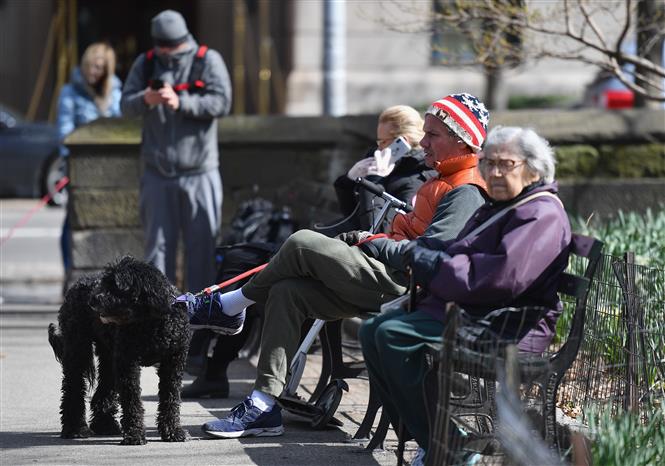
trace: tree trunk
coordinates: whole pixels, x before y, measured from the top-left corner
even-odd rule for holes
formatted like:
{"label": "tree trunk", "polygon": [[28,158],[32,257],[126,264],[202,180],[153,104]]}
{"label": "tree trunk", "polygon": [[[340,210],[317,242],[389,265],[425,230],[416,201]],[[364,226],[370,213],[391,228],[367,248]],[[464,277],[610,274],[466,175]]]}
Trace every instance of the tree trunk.
{"label": "tree trunk", "polygon": [[[640,0],[637,9],[637,54],[658,65],[663,66],[663,51],[664,39],[662,34],[658,40],[652,40],[656,35],[665,29],[665,3],[660,0]],[[636,74],[643,74],[647,79],[643,80],[636,76],[635,83],[639,86],[647,90],[648,94],[655,95],[662,92],[647,83],[649,80],[658,82],[661,89],[665,80],[656,74],[647,72],[640,67],[636,67]],[[661,103],[649,99],[643,95],[635,95],[635,106],[643,108],[648,107],[659,107]]]}
{"label": "tree trunk", "polygon": [[503,70],[501,66],[485,66],[485,73],[486,78],[485,89],[485,103],[488,108],[492,110],[506,110],[508,106],[508,95],[505,88],[505,80],[503,74]]}

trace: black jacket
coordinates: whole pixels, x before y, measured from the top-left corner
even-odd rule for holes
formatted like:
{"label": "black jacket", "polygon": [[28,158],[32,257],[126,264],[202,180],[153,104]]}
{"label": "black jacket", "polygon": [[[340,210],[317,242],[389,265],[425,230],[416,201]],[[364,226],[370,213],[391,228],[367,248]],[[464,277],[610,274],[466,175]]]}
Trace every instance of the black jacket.
{"label": "black jacket", "polygon": [[[417,191],[426,180],[436,175],[436,171],[428,168],[424,162],[424,154],[422,149],[413,149],[410,153],[397,161],[394,169],[388,176],[382,177],[375,175],[366,176],[366,179],[383,186],[386,191],[397,198],[410,204]],[[344,217],[350,216],[359,203],[358,210],[339,231],[360,230],[369,231],[372,226],[374,219],[379,213],[385,201],[362,189],[357,189],[356,183],[348,178],[345,173],[336,180],[334,184],[341,212]],[[395,212],[392,208],[384,220],[381,229],[375,233],[388,232]]]}

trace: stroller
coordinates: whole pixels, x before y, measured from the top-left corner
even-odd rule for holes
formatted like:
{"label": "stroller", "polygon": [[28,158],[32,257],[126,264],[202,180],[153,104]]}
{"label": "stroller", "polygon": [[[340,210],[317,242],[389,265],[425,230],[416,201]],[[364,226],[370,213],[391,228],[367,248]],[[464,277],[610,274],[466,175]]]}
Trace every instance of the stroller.
{"label": "stroller", "polygon": [[[312,401],[307,401],[297,394],[297,389],[300,383],[306,363],[307,355],[310,349],[326,322],[320,319],[316,319],[296,352],[289,369],[290,377],[282,393],[277,400],[281,407],[294,414],[310,419],[311,426],[315,429],[323,429],[329,424],[342,427],[342,422],[333,417],[338,407],[344,392],[349,390],[348,384],[342,379],[334,379],[328,384],[317,399]],[[371,232],[378,231],[390,208],[394,208],[400,211],[411,211],[411,206],[386,192],[382,187],[359,177],[356,182],[363,188],[375,195],[381,197],[385,202],[372,227]]]}

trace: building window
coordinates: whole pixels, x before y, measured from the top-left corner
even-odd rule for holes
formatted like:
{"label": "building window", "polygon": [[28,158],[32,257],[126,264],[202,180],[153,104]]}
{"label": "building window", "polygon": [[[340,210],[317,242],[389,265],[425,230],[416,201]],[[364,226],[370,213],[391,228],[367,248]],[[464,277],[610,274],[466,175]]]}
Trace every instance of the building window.
{"label": "building window", "polygon": [[438,65],[442,66],[449,65],[472,64],[476,63],[475,56],[472,46],[467,36],[459,29],[450,26],[440,19],[440,17],[444,10],[453,6],[454,2],[451,0],[433,0],[433,9],[431,31],[431,61],[432,65]]}

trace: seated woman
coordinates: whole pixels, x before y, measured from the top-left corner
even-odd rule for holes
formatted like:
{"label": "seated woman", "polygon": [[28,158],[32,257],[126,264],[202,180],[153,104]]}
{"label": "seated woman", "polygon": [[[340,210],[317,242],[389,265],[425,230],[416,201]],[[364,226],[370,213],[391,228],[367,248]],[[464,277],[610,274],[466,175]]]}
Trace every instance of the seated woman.
{"label": "seated woman", "polygon": [[[365,158],[356,163],[349,171],[336,179],[334,185],[341,212],[348,220],[328,232],[321,228],[317,230],[329,237],[344,231],[353,230],[370,230],[383,204],[383,200],[362,189],[358,190],[355,180],[359,177],[363,177],[370,181],[383,186],[387,192],[410,205],[417,191],[427,179],[434,177],[437,173],[426,165],[423,149],[419,145],[424,134],[422,129],[424,122],[417,110],[404,104],[386,108],[379,116],[376,133],[377,155],[386,150],[395,139],[401,136],[405,138],[411,147],[410,151],[402,156],[390,153],[390,163],[384,166],[377,166],[374,150]],[[374,233],[388,232],[395,212],[389,211],[380,230]]]}
{"label": "seated woman", "polygon": [[[365,322],[360,331],[360,338],[371,382],[377,389],[394,426],[400,418],[421,447],[415,464],[424,460],[429,438],[426,407],[422,389],[424,370],[422,355],[426,343],[441,341],[446,303],[455,302],[472,317],[481,317],[496,309],[506,307],[541,306],[551,310],[519,343],[522,351],[543,352],[555,333],[555,323],[563,308],[556,291],[558,277],[567,266],[571,235],[569,222],[562,204],[556,195],[558,186],[554,180],[555,160],[549,144],[532,130],[515,127],[496,127],[488,134],[479,165],[491,200],[476,211],[455,240],[437,241],[420,238],[410,243],[404,261],[410,265],[417,284],[426,290],[426,295],[417,301],[415,311],[410,313],[400,310],[389,311]],[[515,205],[477,234],[469,234],[498,212],[511,205]]]}

